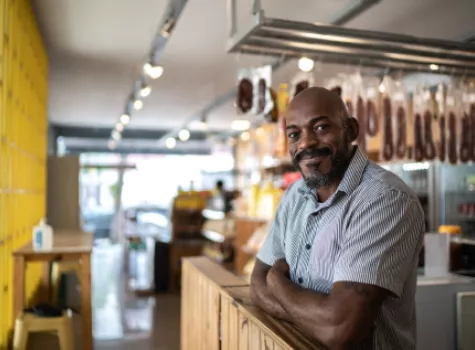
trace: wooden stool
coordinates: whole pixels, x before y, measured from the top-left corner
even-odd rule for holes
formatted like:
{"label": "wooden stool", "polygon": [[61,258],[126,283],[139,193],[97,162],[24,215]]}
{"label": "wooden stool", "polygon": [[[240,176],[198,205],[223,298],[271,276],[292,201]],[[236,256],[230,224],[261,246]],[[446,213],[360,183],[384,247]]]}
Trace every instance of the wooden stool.
{"label": "wooden stool", "polygon": [[71,262],[70,260],[65,262],[54,262],[52,265],[52,272],[51,276],[52,280],[52,297],[51,301],[55,304],[58,302],[59,286],[60,279],[63,273],[73,272],[76,274],[78,282],[80,283],[81,266],[79,262],[75,261]]}
{"label": "wooden stool", "polygon": [[14,335],[13,348],[15,350],[23,350],[27,349],[28,334],[32,332],[49,332],[56,331],[58,335],[60,347],[61,350],[74,350],[72,323],[72,312],[69,310],[63,313],[63,316],[59,317],[40,317],[33,314],[23,313],[16,319]]}

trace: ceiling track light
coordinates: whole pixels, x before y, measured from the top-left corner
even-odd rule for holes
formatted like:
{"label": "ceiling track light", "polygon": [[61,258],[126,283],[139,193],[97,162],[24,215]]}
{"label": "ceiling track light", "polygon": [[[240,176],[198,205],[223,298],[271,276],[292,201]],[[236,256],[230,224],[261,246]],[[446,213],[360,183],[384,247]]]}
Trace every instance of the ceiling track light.
{"label": "ceiling track light", "polygon": [[120,140],[122,136],[121,137],[121,133],[116,130],[113,130],[111,134],[111,136],[113,140],[118,141]]}
{"label": "ceiling track light", "polygon": [[140,88],[140,89],[139,93],[141,97],[146,97],[150,95],[151,91],[151,86],[146,84],[142,84]]}
{"label": "ceiling track light", "polygon": [[202,117],[201,117],[199,122],[199,126],[201,130],[206,130],[207,128],[207,117],[206,115],[202,115]]}
{"label": "ceiling track light", "polygon": [[119,123],[116,124],[115,129],[116,131],[121,132],[124,130],[124,124],[123,124],[119,122]]}
{"label": "ceiling track light", "polygon": [[124,124],[122,125],[126,125],[130,122],[130,118],[129,114],[124,114],[120,116],[120,123]]}
{"label": "ceiling track light", "polygon": [[188,140],[189,140],[190,136],[190,132],[186,129],[182,129],[178,134],[178,138],[181,139],[179,140],[184,142]]}
{"label": "ceiling track light", "polygon": [[168,149],[172,149],[176,147],[176,143],[177,143],[175,138],[171,137],[170,137],[165,140],[165,144]]}
{"label": "ceiling track light", "polygon": [[162,75],[164,71],[163,67],[158,65],[154,65],[149,62],[147,62],[146,64],[145,62],[143,69],[145,74],[152,79],[157,79],[162,76]]}
{"label": "ceiling track light", "polygon": [[135,99],[133,103],[133,105],[134,109],[138,111],[139,109],[140,111],[143,107],[143,101],[139,99]]}

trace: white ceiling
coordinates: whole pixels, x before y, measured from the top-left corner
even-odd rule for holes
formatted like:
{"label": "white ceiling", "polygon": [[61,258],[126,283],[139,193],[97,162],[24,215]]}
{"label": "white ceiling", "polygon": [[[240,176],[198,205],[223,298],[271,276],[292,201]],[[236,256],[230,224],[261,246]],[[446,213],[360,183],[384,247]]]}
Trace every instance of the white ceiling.
{"label": "white ceiling", "polygon": [[[32,0],[50,55],[50,92],[49,115],[52,122],[61,124],[112,127],[123,110],[127,98],[149,50],[168,0]],[[170,39],[160,62],[165,68],[165,74],[153,84],[152,94],[146,99],[144,108],[133,115],[130,127],[159,129],[177,127],[219,96],[235,86],[238,68],[266,63],[265,58],[230,55],[225,52],[227,36],[226,2],[222,0],[189,0]],[[452,39],[475,31],[473,16],[475,12],[475,0],[460,0],[449,2],[442,0],[384,0],[347,25],[357,28],[379,30],[433,37]],[[267,16],[306,21],[327,23],[353,0],[261,0]],[[227,129],[235,114],[231,101],[209,115],[211,128]],[[275,83],[289,81],[296,72],[296,64],[291,62],[275,73],[273,79]],[[238,0],[238,26],[244,23],[251,4],[251,0]],[[319,81],[349,67],[326,66],[315,75]]]}

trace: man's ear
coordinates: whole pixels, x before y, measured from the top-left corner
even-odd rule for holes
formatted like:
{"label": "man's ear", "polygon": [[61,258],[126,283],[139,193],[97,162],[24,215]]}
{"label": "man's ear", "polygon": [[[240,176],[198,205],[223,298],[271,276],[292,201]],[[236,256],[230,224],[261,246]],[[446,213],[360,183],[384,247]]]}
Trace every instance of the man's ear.
{"label": "man's ear", "polygon": [[346,123],[347,135],[349,143],[353,143],[358,138],[359,132],[360,127],[358,122],[355,118],[351,117],[347,119]]}

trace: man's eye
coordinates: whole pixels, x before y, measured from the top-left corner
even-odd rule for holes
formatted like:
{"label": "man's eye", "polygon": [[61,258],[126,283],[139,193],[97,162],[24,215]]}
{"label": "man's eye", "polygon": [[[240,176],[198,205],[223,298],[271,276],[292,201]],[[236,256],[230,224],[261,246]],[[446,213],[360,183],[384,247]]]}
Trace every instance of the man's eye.
{"label": "man's eye", "polygon": [[288,134],[288,138],[292,139],[298,137],[298,133],[297,132],[293,132]]}
{"label": "man's eye", "polygon": [[314,127],[316,128],[313,128],[317,131],[322,131],[328,128],[329,126],[326,124],[321,124]]}

